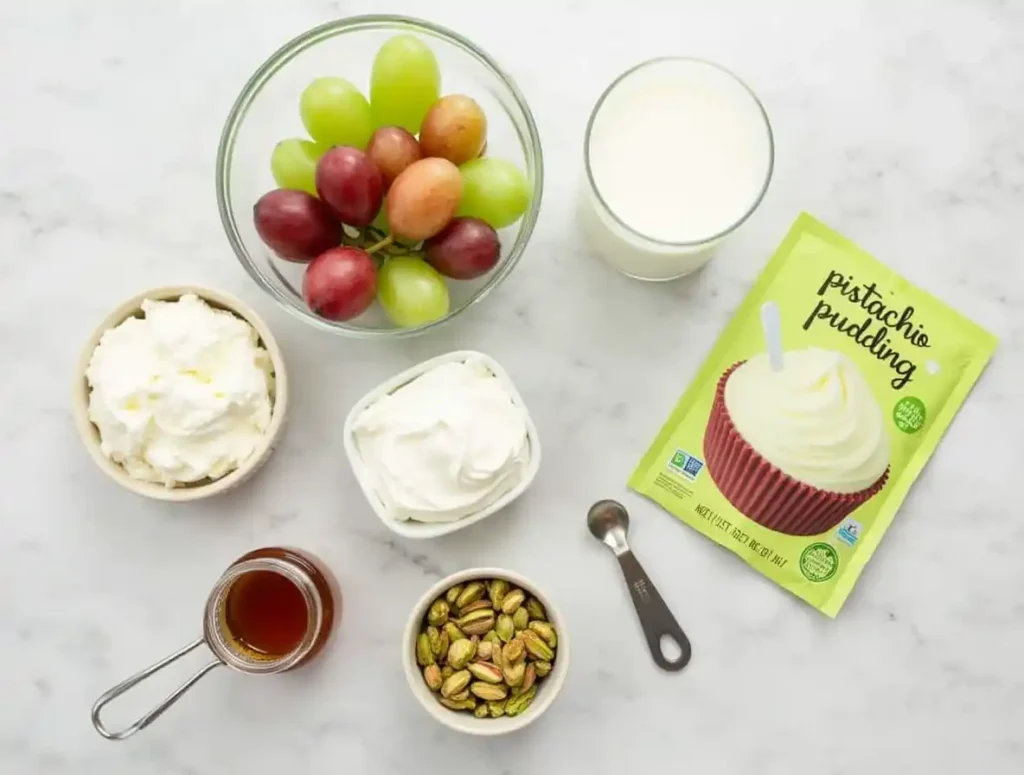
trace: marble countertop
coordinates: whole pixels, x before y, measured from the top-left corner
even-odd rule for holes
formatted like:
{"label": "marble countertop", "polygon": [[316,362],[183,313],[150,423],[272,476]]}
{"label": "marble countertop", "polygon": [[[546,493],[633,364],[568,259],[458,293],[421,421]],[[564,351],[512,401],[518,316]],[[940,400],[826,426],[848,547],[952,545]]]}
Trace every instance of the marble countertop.
{"label": "marble countertop", "polygon": [[[0,11],[0,212],[3,344],[0,569],[0,771],[33,775],[275,773],[605,773],[678,770],[703,774],[1019,773],[1024,771],[1024,524],[1017,505],[1024,436],[1024,275],[1019,232],[1024,190],[1024,6],[1009,2],[588,2],[568,0],[389,2],[386,11],[425,14],[468,35],[506,65],[528,97],[540,125],[546,165],[544,207],[525,260],[497,294],[437,334],[392,344],[350,341],[315,332],[277,310],[238,267],[221,230],[212,188],[215,147],[228,107],[255,66],[288,38],[325,19],[383,9],[371,0],[214,0],[4,3]],[[837,620],[830,621],[625,488],[625,479],[759,269],[800,210],[810,211],[1001,337],[1000,348]],[[178,507],[139,500],[108,482],[80,448],[67,407],[72,368],[85,334],[114,304],[139,290],[178,281],[208,284],[240,295],[264,314],[286,351],[294,383],[290,432],[267,468],[244,489],[208,504]],[[657,287],[629,281],[584,253],[571,220],[582,133],[589,108],[608,81],[637,60],[675,52],[712,58],[742,74],[765,101],[778,139],[775,180],[760,210],[697,278]],[[545,463],[532,490],[508,513],[453,536],[425,543],[398,539],[373,517],[344,461],[339,427],[352,402],[380,380],[429,356],[465,346],[491,353],[513,374],[545,441]],[[410,697],[397,655],[399,637],[411,604],[439,576],[472,565],[500,565],[538,579],[559,602],[571,623],[575,655],[564,693],[542,720],[520,735],[491,740],[463,738],[436,725]],[[198,635],[204,595],[225,564],[250,547],[284,543],[310,547],[334,567],[346,592],[341,641],[315,668],[265,680],[217,672],[146,732],[123,744],[106,743],[90,728],[89,706],[103,689]],[[652,666],[613,560],[584,530],[585,508],[600,497],[621,498],[633,512],[633,547],[694,640],[695,658],[686,672],[669,676]],[[120,710],[121,719],[144,708],[179,677],[171,674]]]}

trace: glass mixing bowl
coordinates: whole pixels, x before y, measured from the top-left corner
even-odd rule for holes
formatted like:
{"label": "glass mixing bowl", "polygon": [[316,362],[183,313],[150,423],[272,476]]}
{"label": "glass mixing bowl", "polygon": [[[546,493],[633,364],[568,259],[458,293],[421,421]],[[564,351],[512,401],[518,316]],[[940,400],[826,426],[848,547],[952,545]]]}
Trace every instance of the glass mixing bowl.
{"label": "glass mixing bowl", "polygon": [[[488,54],[457,33],[426,21],[399,16],[377,15],[347,18],[321,25],[295,38],[272,55],[247,82],[229,114],[218,148],[216,182],[219,213],[231,247],[247,272],[282,308],[303,321],[325,331],[356,337],[403,337],[433,329],[484,298],[509,275],[519,261],[534,228],[542,198],[543,176],[542,151],[537,127],[521,90]],[[359,318],[345,322],[323,319],[309,310],[301,295],[303,266],[278,259],[260,239],[253,224],[253,207],[261,195],[276,187],[268,165],[274,145],[282,139],[307,136],[299,116],[299,96],[306,85],[317,77],[330,75],[347,78],[368,95],[370,71],[375,53],[386,40],[397,33],[413,33],[432,47],[442,72],[441,94],[464,93],[479,102],[489,121],[485,155],[509,160],[522,168],[532,189],[531,203],[520,220],[499,232],[502,248],[498,265],[483,277],[471,281],[449,280],[450,312],[443,318],[415,328],[395,328],[376,303]]]}

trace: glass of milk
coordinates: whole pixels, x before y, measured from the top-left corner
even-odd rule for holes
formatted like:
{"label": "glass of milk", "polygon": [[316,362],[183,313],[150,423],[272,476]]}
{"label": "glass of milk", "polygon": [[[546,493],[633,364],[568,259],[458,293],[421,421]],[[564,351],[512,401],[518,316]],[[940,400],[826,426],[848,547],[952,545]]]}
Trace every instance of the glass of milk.
{"label": "glass of milk", "polygon": [[719,243],[750,216],[764,196],[772,175],[774,148],[768,116],[754,93],[735,75],[715,64],[694,58],[661,58],[642,63],[617,78],[602,94],[590,116],[584,140],[585,177],[579,201],[579,219],[589,248],[627,276],[650,281],[670,280],[689,274],[708,262]]}

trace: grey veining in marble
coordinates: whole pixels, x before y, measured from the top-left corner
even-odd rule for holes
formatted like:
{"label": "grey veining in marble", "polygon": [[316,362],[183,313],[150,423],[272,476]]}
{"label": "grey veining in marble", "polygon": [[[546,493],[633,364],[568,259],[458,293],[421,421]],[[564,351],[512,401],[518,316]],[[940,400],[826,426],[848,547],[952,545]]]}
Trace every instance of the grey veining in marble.
{"label": "grey veining in marble", "polygon": [[[594,773],[683,771],[704,774],[1024,773],[1024,524],[1019,497],[1024,444],[1024,262],[1020,234],[1024,186],[1024,3],[971,1],[587,2],[582,0],[330,2],[325,0],[9,1],[0,5],[0,338],[6,358],[0,383],[0,663],[0,772],[39,775],[212,775],[224,773],[451,773]],[[340,15],[383,10],[427,15],[474,38],[513,74],[531,103],[542,133],[547,173],[543,211],[528,253],[499,293],[434,336],[388,345],[347,341],[314,332],[274,308],[237,265],[222,233],[214,202],[213,164],[221,124],[242,83],[271,50],[310,26]],[[630,471],[771,250],[805,208],[1000,336],[997,356],[914,490],[840,617],[831,622],[624,488]],[[210,284],[241,295],[264,313],[286,351],[294,381],[293,417],[287,438],[267,468],[244,490],[209,504],[177,507],[140,501],[107,482],[80,448],[67,412],[72,366],[86,332],[122,297],[174,280]],[[672,52],[711,57],[743,75],[764,100],[777,134],[777,173],[764,205],[707,269],[691,280],[653,287],[624,279],[583,253],[571,216],[588,108],[611,78],[640,59]],[[376,382],[427,356],[467,345],[495,356],[515,378],[544,438],[545,462],[533,489],[507,513],[444,540],[416,543],[394,537],[370,514],[344,461],[339,429],[349,405]],[[409,696],[398,658],[399,638],[409,607],[434,578],[472,564],[509,566],[543,583],[561,604],[573,630],[575,655],[564,694],[540,722],[516,737],[491,741],[459,737],[435,725]],[[100,691],[198,634],[203,596],[226,562],[251,547],[283,542],[312,547],[336,569],[346,592],[341,640],[320,664],[289,676],[258,679],[217,672],[153,727],[124,745],[105,742],[89,726],[88,708]],[[683,674],[667,676],[651,665],[616,569],[584,528],[587,505],[600,497],[622,498],[633,514],[632,544],[694,642],[694,660]],[[122,719],[148,702],[123,705]]]}

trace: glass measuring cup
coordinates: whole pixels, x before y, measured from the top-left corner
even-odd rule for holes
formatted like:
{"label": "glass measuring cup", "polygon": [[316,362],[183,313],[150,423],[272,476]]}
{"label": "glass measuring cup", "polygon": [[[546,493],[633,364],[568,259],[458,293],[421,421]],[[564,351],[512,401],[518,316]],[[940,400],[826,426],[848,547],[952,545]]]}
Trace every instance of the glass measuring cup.
{"label": "glass measuring cup", "polygon": [[[150,725],[198,681],[217,667],[226,666],[240,672],[254,675],[282,673],[304,665],[318,655],[329,639],[340,613],[340,594],[333,576],[317,559],[302,551],[284,547],[269,547],[248,552],[230,565],[213,587],[205,605],[202,636],[104,692],[93,705],[91,716],[93,725],[102,736],[111,740],[123,740]],[[101,713],[106,705],[141,682],[204,644],[211,650],[214,659],[202,667],[158,705],[123,730],[112,731],[101,721]]]}

